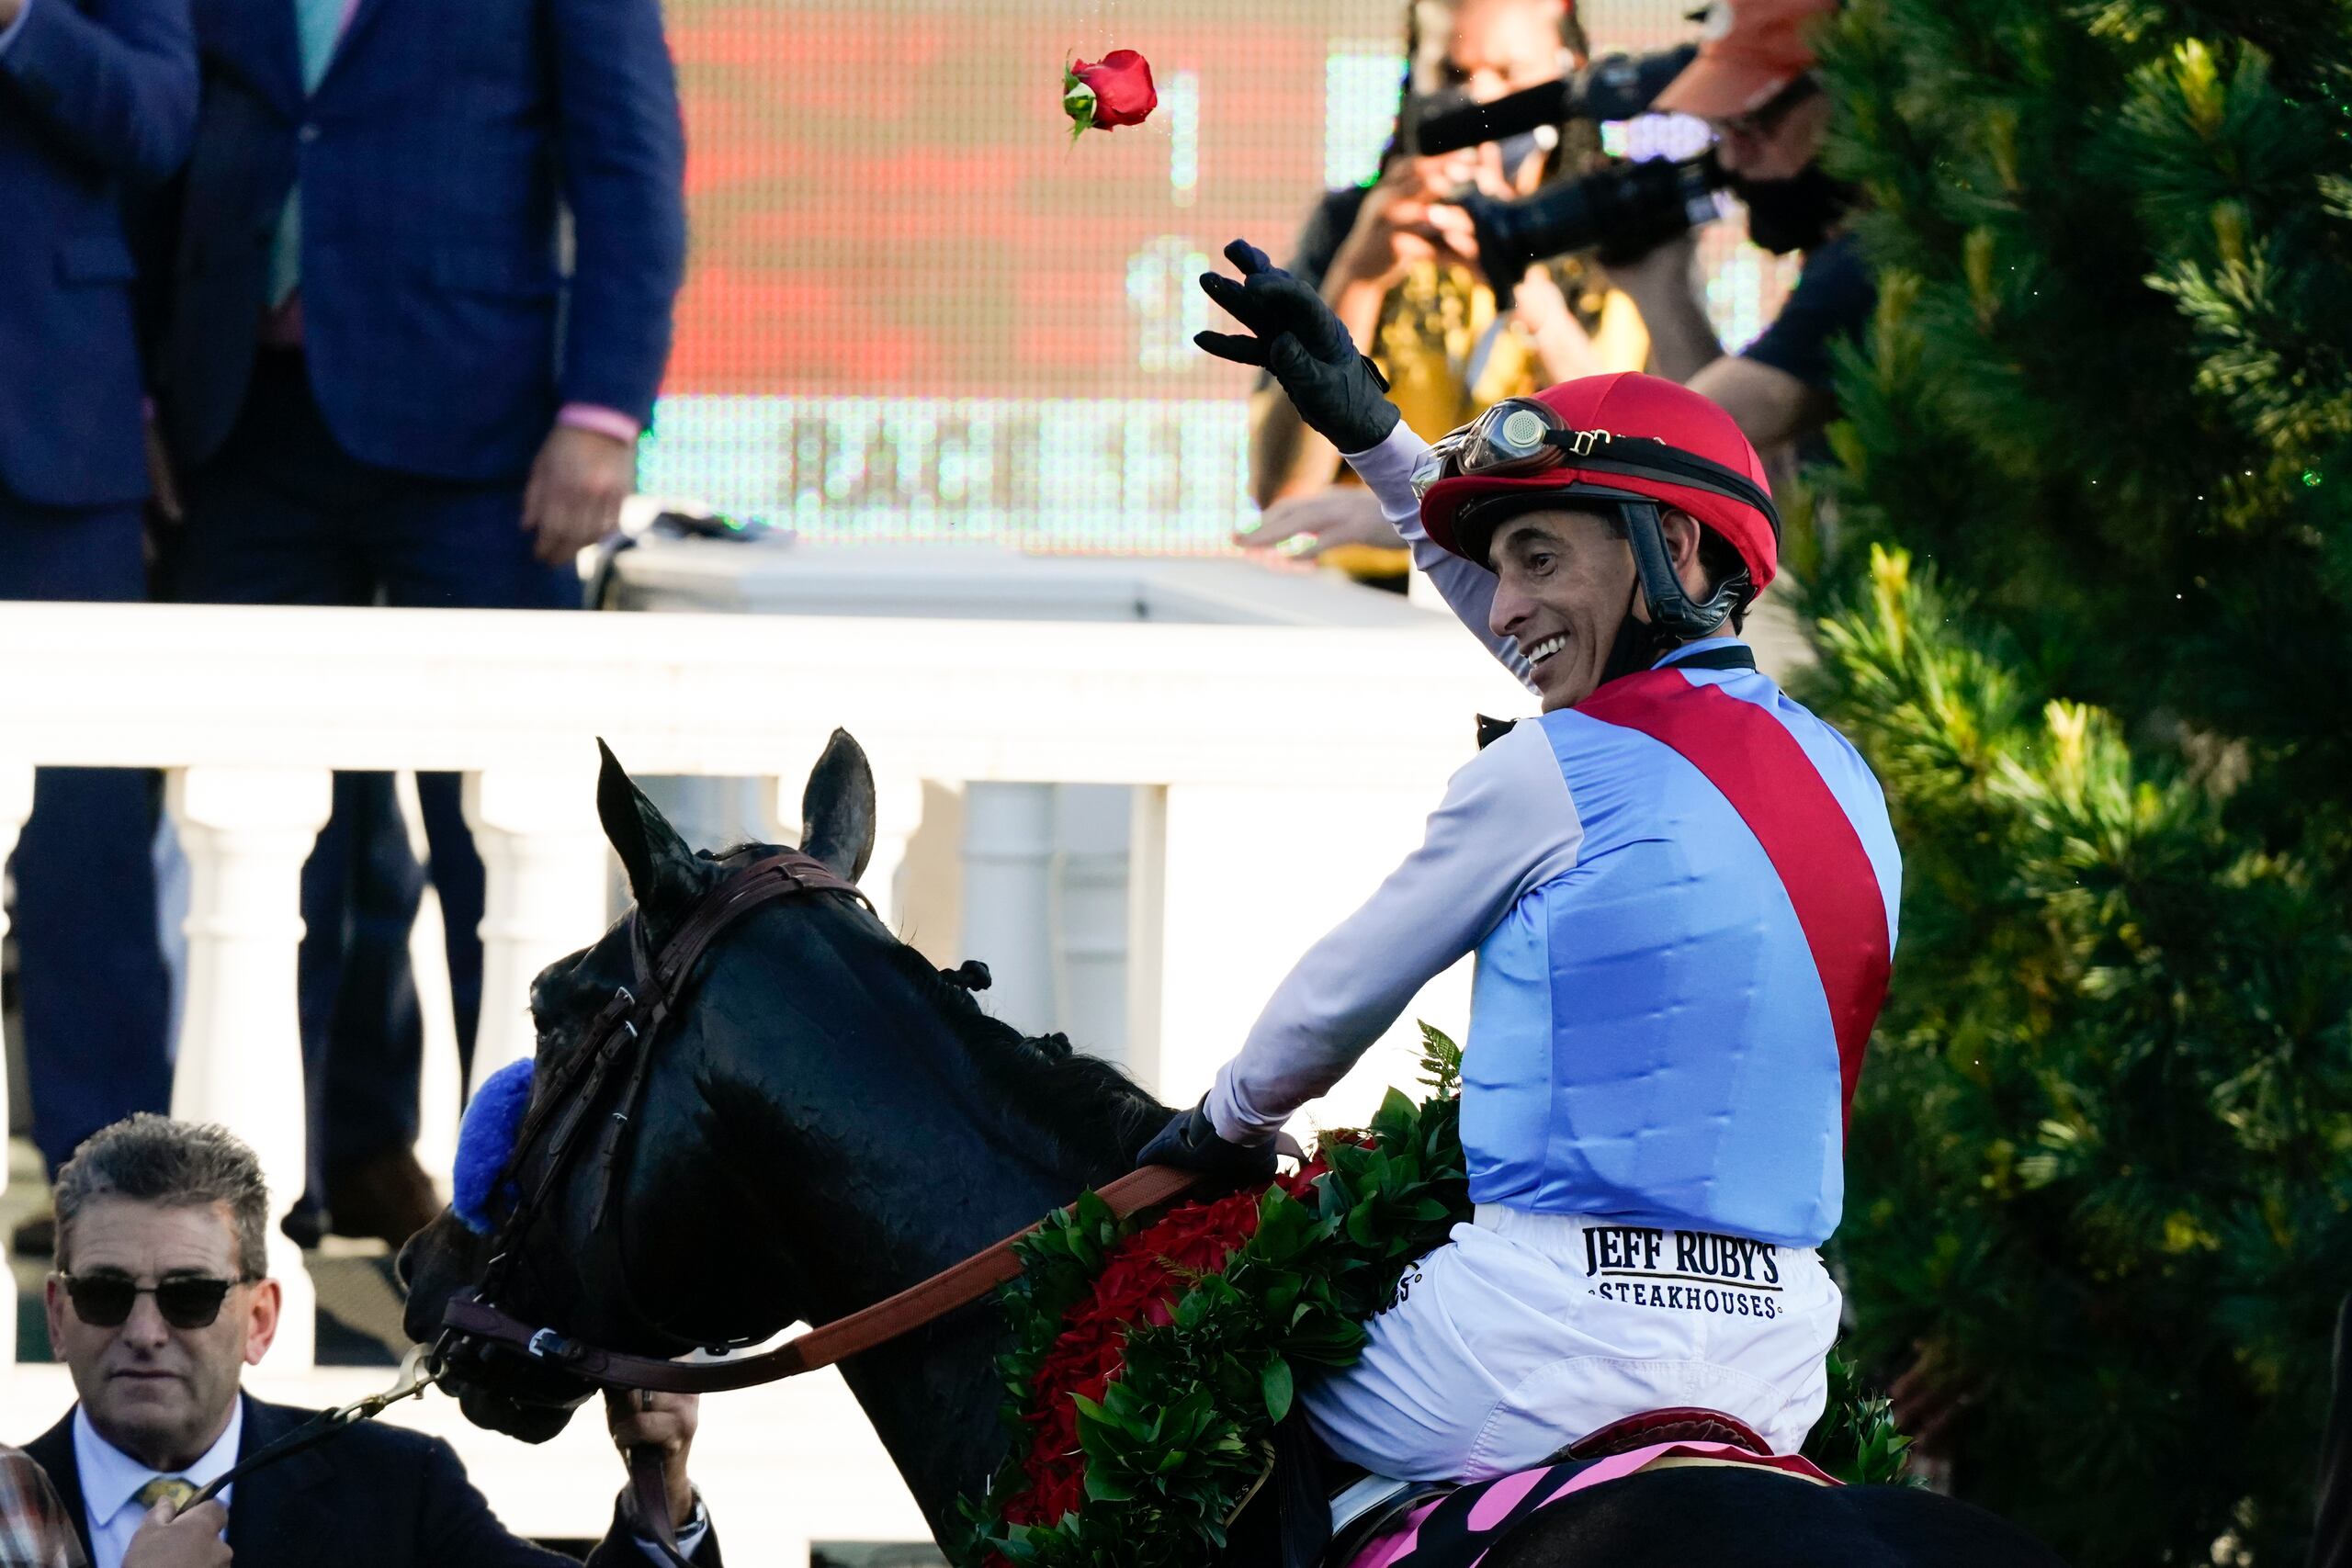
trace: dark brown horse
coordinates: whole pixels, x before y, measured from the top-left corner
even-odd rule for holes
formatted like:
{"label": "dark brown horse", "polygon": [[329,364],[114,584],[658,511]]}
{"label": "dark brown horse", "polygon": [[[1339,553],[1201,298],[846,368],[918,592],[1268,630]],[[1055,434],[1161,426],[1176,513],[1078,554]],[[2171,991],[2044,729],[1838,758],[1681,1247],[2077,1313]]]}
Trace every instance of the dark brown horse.
{"label": "dark brown horse", "polygon": [[[718,938],[657,1042],[632,1135],[617,1145],[610,1218],[595,1226],[597,1174],[584,1159],[562,1172],[506,1268],[497,1305],[605,1348],[658,1355],[759,1340],[794,1321],[831,1321],[919,1281],[1124,1171],[1169,1111],[1110,1066],[998,1022],[848,896],[825,894],[763,907]],[[1817,1487],[1775,1476],[1707,1468],[1646,1474],[1607,1484],[1541,1513],[1490,1554],[1493,1568],[1738,1562],[1756,1568],[1824,1564],[2041,1564],[2057,1561],[2035,1542],[1981,1511],[1913,1489]],[[957,1496],[981,1489],[1004,1450],[995,1371],[1003,1325],[983,1303],[843,1363],[845,1377],[937,1535],[953,1537]],[[600,814],[657,949],[725,871],[693,852],[608,755],[599,791]],[[468,1363],[454,1379],[466,1413],[478,1423],[536,1442],[558,1432],[591,1390],[559,1370],[507,1354]],[[533,987],[543,1092],[589,1022],[633,971],[628,933],[620,925],[594,946],[548,969]],[[863,753],[839,734],[807,785],[804,849],[847,879],[861,871],[872,845],[874,790]],[[447,1300],[482,1280],[489,1245],[446,1214],[403,1251],[410,1334],[435,1340]]]}

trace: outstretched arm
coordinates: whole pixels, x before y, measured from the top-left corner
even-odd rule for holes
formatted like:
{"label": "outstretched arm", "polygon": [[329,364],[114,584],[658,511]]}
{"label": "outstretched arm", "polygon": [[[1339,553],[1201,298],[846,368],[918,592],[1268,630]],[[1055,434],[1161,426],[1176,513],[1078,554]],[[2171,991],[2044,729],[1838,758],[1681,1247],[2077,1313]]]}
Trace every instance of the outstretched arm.
{"label": "outstretched arm", "polygon": [[1329,1090],[1395,1021],[1422,986],[1477,946],[1525,892],[1575,867],[1582,828],[1542,725],[1524,722],[1457,771],[1419,847],[1361,908],[1310,949],[1273,994],[1239,1054],[1220,1070],[1204,1108],[1218,1136],[1232,1144],[1262,1144],[1299,1106]]}
{"label": "outstretched arm", "polygon": [[1431,575],[1462,620],[1524,682],[1530,670],[1512,642],[1495,637],[1486,626],[1494,587],[1491,573],[1437,547],[1419,529],[1418,502],[1409,481],[1413,463],[1428,447],[1407,426],[1385,395],[1386,386],[1338,315],[1315,289],[1283,269],[1245,241],[1236,240],[1224,253],[1241,274],[1239,280],[1205,273],[1200,283],[1210,298],[1250,331],[1249,335],[1204,332],[1194,338],[1199,346],[1215,356],[1268,369],[1306,424],[1332,443],[1381,499],[1385,514],[1409,544],[1417,565]]}

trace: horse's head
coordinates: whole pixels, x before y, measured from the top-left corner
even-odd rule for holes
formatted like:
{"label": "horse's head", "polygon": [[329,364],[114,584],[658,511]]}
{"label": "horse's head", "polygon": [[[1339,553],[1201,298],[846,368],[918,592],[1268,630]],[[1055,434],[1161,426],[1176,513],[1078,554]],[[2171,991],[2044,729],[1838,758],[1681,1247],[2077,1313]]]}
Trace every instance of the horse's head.
{"label": "horse's head", "polygon": [[[525,1216],[477,1231],[447,1212],[402,1251],[409,1334],[434,1343],[451,1299],[478,1298],[514,1318],[605,1349],[664,1357],[761,1340],[795,1321],[822,1322],[893,1293],[1121,1172],[1169,1112],[1111,1066],[999,1023],[844,892],[780,898],[725,925],[675,987],[668,1016],[643,1023],[644,1051],[609,1027],[617,994],[680,933],[742,863],[693,853],[607,752],[598,796],[603,826],[626,871],[637,908],[593,946],[540,974],[531,998],[539,1039],[529,1110],[492,1209]],[[555,1363],[475,1341],[455,1348],[445,1377],[473,1421],[537,1442],[557,1433],[591,1389]],[[1001,1325],[971,1316],[924,1335],[917,1350],[876,1350],[844,1370],[862,1398],[885,1381],[934,1404],[909,1414],[910,1427],[937,1427],[941,1397],[991,1410],[1000,1392],[987,1360]],[[862,871],[873,847],[875,790],[864,754],[839,732],[806,785],[802,851],[845,882]],[[942,1358],[922,1373],[886,1381],[880,1371],[899,1353]],[[961,1453],[941,1468],[969,1469]]]}
{"label": "horse's head", "polygon": [[[605,748],[597,807],[605,831],[625,869],[635,907],[595,943],[541,972],[529,997],[538,1041],[524,1145],[515,1148],[495,1207],[502,1220],[522,1194],[543,1194],[521,1226],[475,1229],[447,1209],[401,1249],[398,1269],[409,1294],[404,1326],[418,1342],[436,1341],[449,1300],[493,1285],[498,1307],[594,1344],[657,1356],[763,1337],[803,1313],[788,1254],[741,1233],[736,1193],[711,1191],[705,1144],[760,1135],[739,1092],[744,1063],[725,1059],[741,1030],[706,1027],[683,976],[678,1011],[653,1043],[641,1098],[627,1113],[618,1110],[627,1063],[598,1085],[564,1156],[553,1154],[568,1100],[587,1099],[587,1052],[597,1019],[619,988],[639,985],[638,949],[658,954],[730,867],[690,849]],[[558,1368],[505,1350],[471,1348],[445,1375],[474,1422],[537,1443],[556,1435],[592,1388]],[[873,850],[875,790],[865,757],[852,737],[838,730],[807,782],[802,850],[845,881],[855,881]],[[869,913],[844,896],[820,894],[766,918],[853,931],[868,942],[891,942]]]}

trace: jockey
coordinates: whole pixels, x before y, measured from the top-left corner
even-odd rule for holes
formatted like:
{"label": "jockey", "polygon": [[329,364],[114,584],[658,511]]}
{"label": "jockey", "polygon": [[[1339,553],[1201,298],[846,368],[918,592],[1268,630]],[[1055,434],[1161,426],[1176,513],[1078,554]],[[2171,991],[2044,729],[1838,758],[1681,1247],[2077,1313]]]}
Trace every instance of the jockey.
{"label": "jockey", "polygon": [[1227,250],[1243,277],[1204,276],[1203,287],[1254,335],[1200,334],[1209,353],[1270,370],[1308,423],[1345,454],[1458,615],[1541,699],[1543,715],[1496,738],[1455,774],[1419,850],[1290,973],[1199,1107],[1175,1117],[1140,1158],[1243,1175],[1271,1169],[1271,1140],[1290,1114],[1339,1080],[1428,980],[1473,951],[1478,959],[1463,1069],[1461,1128],[1476,1217],[1408,1272],[1357,1362],[1301,1389],[1309,1423],[1340,1458],[1393,1478],[1476,1480],[1532,1466],[1611,1422],[1661,1407],[1702,1406],[1740,1418],[1779,1451],[1794,1451],[1821,1414],[1841,1297],[1816,1253],[1841,1214],[1844,1117],[1892,960],[1900,863],[1880,787],[1852,747],[1763,675],[1734,632],[1776,568],[1779,523],[1758,456],[1723,409],[1677,384],[1634,373],[1583,378],[1499,404],[1431,447],[1404,427],[1374,371],[1316,293],[1240,241]]}

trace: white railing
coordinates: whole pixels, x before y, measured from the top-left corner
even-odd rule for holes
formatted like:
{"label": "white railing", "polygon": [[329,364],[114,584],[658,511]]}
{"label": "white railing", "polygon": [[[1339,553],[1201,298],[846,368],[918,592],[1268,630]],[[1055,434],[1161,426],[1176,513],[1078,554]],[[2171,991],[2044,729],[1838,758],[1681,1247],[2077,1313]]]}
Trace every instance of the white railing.
{"label": "white railing", "polygon": [[[304,1119],[294,987],[298,871],[327,808],[331,769],[458,770],[488,878],[478,1076],[532,1049],[526,988],[539,967],[592,940],[605,923],[609,857],[594,810],[596,736],[636,773],[772,779],[775,820],[790,832],[806,773],[836,725],[853,731],[872,759],[879,788],[878,840],[865,880],[891,915],[895,873],[920,822],[925,784],[1062,783],[1136,785],[1126,885],[1128,1064],[1171,1102],[1196,1097],[1286,967],[1410,849],[1448,774],[1470,754],[1473,711],[1524,713],[1528,698],[1450,623],[1412,611],[1384,626],[1317,626],[662,615],[565,616],[503,613],[34,604],[0,604],[0,854],[11,845],[29,808],[31,769],[42,764],[160,767],[191,874],[187,996],[172,1110],[226,1123],[254,1145],[281,1204],[302,1189]],[[723,1416],[706,1425],[752,1446],[710,1449],[713,1470],[831,1475],[844,1452],[838,1383],[762,1402],[787,1433]],[[772,1540],[907,1532],[903,1493],[861,1470],[858,1485],[793,1485]],[[518,1526],[548,1531],[550,1497],[609,1496],[595,1466],[560,1484],[541,1459],[479,1436],[464,1444],[469,1462],[517,1479],[484,1484]],[[272,1226],[273,1268],[291,1299],[264,1382],[304,1378],[313,1356],[302,1261]],[[1362,1116],[1381,1085],[1409,1076],[1402,1029],[1335,1096],[1333,1115]],[[28,1367],[6,1404],[19,1426],[71,1397],[61,1377]],[[876,1531],[837,1529],[842,1497],[898,1498]],[[1459,1022],[1465,993],[1458,971],[1414,1010]],[[746,1489],[739,1520],[771,1499]]]}

